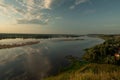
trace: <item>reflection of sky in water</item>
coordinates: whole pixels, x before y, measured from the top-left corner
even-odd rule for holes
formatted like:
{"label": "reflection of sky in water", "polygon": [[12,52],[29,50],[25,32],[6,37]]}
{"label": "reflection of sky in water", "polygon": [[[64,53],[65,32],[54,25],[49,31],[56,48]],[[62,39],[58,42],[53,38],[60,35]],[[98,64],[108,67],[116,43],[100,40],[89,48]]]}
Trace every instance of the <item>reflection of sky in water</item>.
{"label": "reflection of sky in water", "polygon": [[41,51],[42,48],[45,48],[41,46],[43,46],[43,44],[39,44],[39,45],[28,46],[16,48],[6,49],[1,49],[0,52],[0,80],[2,79],[4,80],[8,78],[6,77],[11,78],[11,76],[16,75],[16,74],[19,75],[24,74],[29,77],[41,77],[39,78],[46,76],[47,72],[47,70],[48,72],[50,68],[50,64],[48,58],[44,55],[43,54]]}
{"label": "reflection of sky in water", "polygon": [[62,64],[63,66],[65,61],[65,56],[69,55],[80,56],[83,54],[83,49],[87,48],[88,47],[94,46],[94,45],[102,42],[103,40],[95,38],[86,38],[85,40],[77,41],[57,41],[57,39],[53,40],[48,40],[42,41],[38,44],[21,47],[8,49],[1,49],[0,52],[0,80],[4,80],[8,78],[8,80],[10,80],[15,76],[20,76],[17,78],[22,78],[23,76],[27,76],[28,80],[32,79],[33,77],[33,80],[42,78],[43,77],[47,76],[49,72],[52,74],[56,72]]}

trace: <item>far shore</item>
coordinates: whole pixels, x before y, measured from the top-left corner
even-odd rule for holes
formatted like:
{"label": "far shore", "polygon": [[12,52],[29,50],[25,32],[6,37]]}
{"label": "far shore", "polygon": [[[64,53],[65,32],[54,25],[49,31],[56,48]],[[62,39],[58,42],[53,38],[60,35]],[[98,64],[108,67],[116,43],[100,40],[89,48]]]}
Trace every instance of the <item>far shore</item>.
{"label": "far shore", "polygon": [[40,43],[40,41],[31,41],[27,42],[19,44],[16,43],[12,44],[0,44],[0,49],[4,49],[9,48],[19,47],[23,46],[36,44]]}
{"label": "far shore", "polygon": [[85,39],[73,38],[64,38],[66,39],[61,39],[58,41],[76,41],[83,40]]}

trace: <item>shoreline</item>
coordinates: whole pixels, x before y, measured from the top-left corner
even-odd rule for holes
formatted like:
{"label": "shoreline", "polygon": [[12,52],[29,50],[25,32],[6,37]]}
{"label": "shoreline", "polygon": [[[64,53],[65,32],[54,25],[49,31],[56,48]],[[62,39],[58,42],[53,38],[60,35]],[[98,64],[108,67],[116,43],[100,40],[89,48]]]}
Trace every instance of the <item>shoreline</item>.
{"label": "shoreline", "polygon": [[[120,60],[120,52],[119,54],[120,49],[119,50],[120,46],[120,36],[119,38],[115,36],[114,35],[114,39],[113,37],[105,36],[97,36],[100,38],[104,40],[105,40],[104,43],[99,44],[89,48],[86,48],[85,52],[82,59],[84,61],[80,61],[78,57],[71,56],[65,57],[69,60],[67,61],[70,61],[70,65],[68,65],[68,67],[63,68],[63,70],[58,74],[54,76],[47,77],[43,80],[58,80],[65,79],[70,80],[68,79],[76,80],[80,80],[78,79],[82,80],[86,79],[93,80],[93,79],[97,80],[106,79],[104,80],[112,79],[116,79],[116,80],[120,79],[120,77],[118,77],[118,76],[120,72],[120,65],[119,67]],[[117,55],[117,57],[116,59],[115,52],[118,55],[119,55],[119,59]],[[105,66],[107,67],[104,67]]]}
{"label": "shoreline", "polygon": [[5,44],[1,45],[0,43],[0,49],[5,49],[10,48],[19,47],[23,46],[36,44],[40,43],[40,41],[31,41],[27,42],[19,44],[13,43],[15,44]]}

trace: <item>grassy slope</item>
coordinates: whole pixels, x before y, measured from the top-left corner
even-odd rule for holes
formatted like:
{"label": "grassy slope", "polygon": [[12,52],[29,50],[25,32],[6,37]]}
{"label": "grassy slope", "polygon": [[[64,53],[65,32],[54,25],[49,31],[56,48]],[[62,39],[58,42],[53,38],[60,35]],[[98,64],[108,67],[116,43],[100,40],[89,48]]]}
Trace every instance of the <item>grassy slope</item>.
{"label": "grassy slope", "polygon": [[[77,64],[78,64],[77,66],[75,62],[75,65],[69,68],[69,69],[62,73],[56,76],[52,76],[45,79],[46,80],[120,80],[120,66],[109,64],[104,64],[92,63],[88,63],[84,65],[83,64],[81,68],[81,64],[80,66],[78,62]],[[99,37],[104,39],[107,40],[111,39],[111,36],[101,36],[103,37]],[[120,38],[115,38],[113,35],[112,38],[114,37],[116,40],[120,40]]]}
{"label": "grassy slope", "polygon": [[56,76],[51,77],[44,79],[47,80],[120,80],[120,66],[113,65],[109,64],[101,64],[92,63],[88,64],[84,66],[77,70],[74,70],[73,68],[73,70],[69,72],[70,71],[64,72]]}

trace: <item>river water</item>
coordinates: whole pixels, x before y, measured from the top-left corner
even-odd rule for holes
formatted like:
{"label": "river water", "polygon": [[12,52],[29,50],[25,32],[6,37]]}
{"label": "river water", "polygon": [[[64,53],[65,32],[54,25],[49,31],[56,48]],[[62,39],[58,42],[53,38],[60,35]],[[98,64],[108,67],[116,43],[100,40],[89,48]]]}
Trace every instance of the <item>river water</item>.
{"label": "river water", "polygon": [[[84,37],[80,37],[85,40],[79,40],[65,41],[60,38],[56,39],[52,39],[40,40],[40,43],[38,44],[31,45],[14,48],[6,49],[1,49],[0,52],[0,80],[43,80],[41,79],[49,75],[52,75],[59,71],[59,68],[62,66],[66,66],[66,64],[65,64],[67,60],[66,61],[65,56],[70,55],[76,56],[81,58],[84,53],[84,49],[91,47],[104,42],[104,40],[98,38]],[[8,40],[4,40],[0,41],[0,44],[3,44],[7,42],[7,44],[10,43],[14,42],[18,40],[18,43],[20,43],[20,40],[18,39],[6,39]]]}

